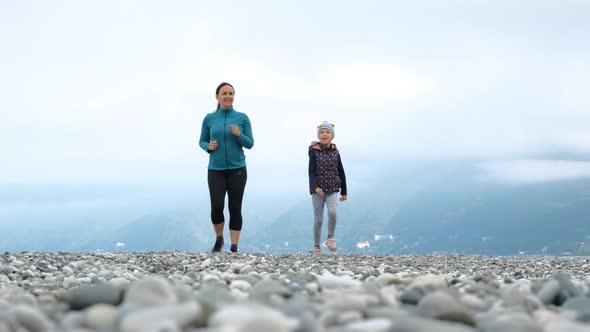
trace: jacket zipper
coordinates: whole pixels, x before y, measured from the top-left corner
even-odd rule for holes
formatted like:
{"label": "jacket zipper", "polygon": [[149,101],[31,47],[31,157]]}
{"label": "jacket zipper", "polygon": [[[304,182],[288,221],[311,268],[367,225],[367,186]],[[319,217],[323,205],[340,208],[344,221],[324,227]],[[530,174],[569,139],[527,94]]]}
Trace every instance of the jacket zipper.
{"label": "jacket zipper", "polygon": [[224,135],[224,139],[225,145],[224,143],[225,149],[226,167],[227,168],[229,168],[228,158],[227,147],[227,138],[226,134],[227,124],[226,125],[227,119],[227,111],[224,111],[224,116],[225,114],[224,121],[224,130],[223,128]]}

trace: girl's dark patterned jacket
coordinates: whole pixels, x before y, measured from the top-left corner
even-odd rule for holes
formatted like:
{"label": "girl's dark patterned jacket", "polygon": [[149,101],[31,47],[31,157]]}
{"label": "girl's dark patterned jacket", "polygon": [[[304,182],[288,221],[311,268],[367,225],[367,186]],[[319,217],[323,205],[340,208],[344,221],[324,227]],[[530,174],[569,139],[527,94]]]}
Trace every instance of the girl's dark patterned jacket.
{"label": "girl's dark patterned jacket", "polygon": [[322,189],[326,194],[340,191],[343,196],[347,195],[347,187],[345,174],[340,155],[335,144],[331,144],[327,147],[324,147],[319,144],[311,144],[308,149],[309,161],[309,165],[308,169],[309,175],[309,186],[311,194],[315,193],[315,189],[318,187]]}

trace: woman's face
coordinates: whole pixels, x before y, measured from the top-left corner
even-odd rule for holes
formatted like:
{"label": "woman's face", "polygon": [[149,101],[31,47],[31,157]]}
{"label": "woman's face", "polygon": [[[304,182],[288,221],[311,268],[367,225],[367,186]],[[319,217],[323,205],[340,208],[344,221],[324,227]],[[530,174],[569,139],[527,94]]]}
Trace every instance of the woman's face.
{"label": "woman's face", "polygon": [[231,86],[227,85],[224,85],[216,96],[221,108],[226,109],[228,109],[232,107],[234,99],[234,90]]}

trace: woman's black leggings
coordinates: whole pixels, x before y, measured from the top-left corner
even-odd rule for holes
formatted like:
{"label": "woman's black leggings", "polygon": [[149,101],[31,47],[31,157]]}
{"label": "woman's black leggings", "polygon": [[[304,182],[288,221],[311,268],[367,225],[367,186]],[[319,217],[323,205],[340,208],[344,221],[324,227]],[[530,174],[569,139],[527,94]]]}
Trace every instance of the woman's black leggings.
{"label": "woman's black leggings", "polygon": [[211,219],[213,224],[220,224],[224,222],[224,213],[223,215],[226,191],[228,195],[228,200],[230,220],[229,227],[230,230],[241,230],[242,226],[242,216],[241,212],[243,195],[247,179],[247,172],[245,167],[241,168],[225,170],[208,170],[208,183],[210,195],[211,207]]}

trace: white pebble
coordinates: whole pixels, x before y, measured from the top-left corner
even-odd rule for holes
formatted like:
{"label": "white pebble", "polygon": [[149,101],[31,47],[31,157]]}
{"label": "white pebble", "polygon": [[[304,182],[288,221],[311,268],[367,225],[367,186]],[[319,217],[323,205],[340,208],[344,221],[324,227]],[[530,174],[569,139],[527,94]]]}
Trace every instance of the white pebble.
{"label": "white pebble", "polygon": [[168,322],[167,325],[178,327],[183,327],[200,320],[203,312],[199,304],[195,302],[186,302],[181,304],[157,306],[142,310],[136,311],[123,318],[121,325],[121,330],[124,332],[140,332],[153,330],[158,331],[153,329],[154,326],[159,326],[159,322]]}
{"label": "white pebble", "polygon": [[117,310],[114,306],[105,304],[96,304],[86,309],[86,315],[85,322],[87,326],[96,330],[102,331],[114,326],[116,319],[117,314]]}
{"label": "white pebble", "polygon": [[163,305],[176,303],[177,298],[175,293],[170,284],[161,278],[149,277],[150,278],[143,279],[131,284],[125,295],[125,302],[128,302],[141,305]]}
{"label": "white pebble", "polygon": [[346,326],[344,329],[345,332],[364,332],[368,331],[375,332],[386,332],[390,330],[393,324],[391,320],[382,318],[377,318],[375,319],[366,319],[368,320],[354,322]]}
{"label": "white pebble", "polygon": [[324,271],[324,273],[318,278],[318,282],[321,287],[329,289],[329,288],[348,289],[360,288],[362,286],[362,282],[358,280],[352,279],[347,276],[336,276],[328,271]]}

